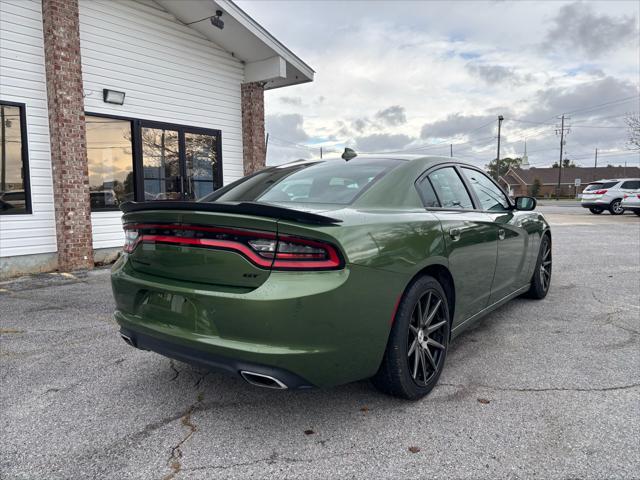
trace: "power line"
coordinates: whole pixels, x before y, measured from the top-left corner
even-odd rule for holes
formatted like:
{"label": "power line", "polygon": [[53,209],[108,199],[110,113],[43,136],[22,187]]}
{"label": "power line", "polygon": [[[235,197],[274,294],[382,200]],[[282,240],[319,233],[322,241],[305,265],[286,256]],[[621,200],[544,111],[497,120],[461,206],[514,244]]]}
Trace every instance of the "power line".
{"label": "power line", "polygon": [[577,124],[573,124],[572,127],[591,128],[613,129],[625,129],[628,127],[624,126],[607,126],[589,125]]}
{"label": "power line", "polygon": [[602,108],[602,107],[620,103],[624,103],[629,101],[633,99],[640,98],[640,95],[637,94],[632,96],[622,98],[603,103],[567,112],[565,114],[574,114],[578,112],[588,112]]}
{"label": "power line", "polygon": [[535,121],[523,120],[515,118],[511,118],[507,119],[510,121],[514,121],[520,123],[536,124],[541,125],[554,125],[554,123],[542,122]]}
{"label": "power line", "polygon": [[[397,150],[359,152],[365,154],[379,154],[410,153],[414,152],[421,153],[448,147],[468,145],[461,150],[463,151],[468,150],[474,144],[486,142],[487,138],[470,140],[465,142],[451,143],[451,136],[436,143],[425,144]],[[544,126],[542,128],[538,128],[524,136],[509,142],[502,143],[503,146],[511,145],[523,141],[524,139],[540,137],[547,129],[547,127],[555,125],[546,121],[537,121],[514,118],[508,118],[507,121],[514,121],[518,123],[525,123]],[[627,102],[633,99],[640,98],[640,95],[633,95],[590,106],[585,107],[567,112],[565,115],[581,112],[585,113],[600,109],[608,106]],[[283,143],[312,151],[320,150],[321,146],[312,146],[298,143],[276,137],[271,136],[271,138]],[[492,124],[496,120],[492,120],[478,126],[471,130],[464,132],[460,132],[456,136],[462,135],[466,136]],[[613,129],[617,128],[624,129],[624,126],[584,125],[577,124],[576,127],[587,128],[602,128]],[[602,120],[610,118],[617,118],[628,114],[617,114],[610,116],[601,118]],[[547,120],[550,120],[558,117],[555,115]],[[480,149],[489,148],[488,144]],[[329,150],[323,150],[323,152],[332,152]],[[494,136],[488,138],[494,140]],[[459,154],[458,149],[455,154]]]}

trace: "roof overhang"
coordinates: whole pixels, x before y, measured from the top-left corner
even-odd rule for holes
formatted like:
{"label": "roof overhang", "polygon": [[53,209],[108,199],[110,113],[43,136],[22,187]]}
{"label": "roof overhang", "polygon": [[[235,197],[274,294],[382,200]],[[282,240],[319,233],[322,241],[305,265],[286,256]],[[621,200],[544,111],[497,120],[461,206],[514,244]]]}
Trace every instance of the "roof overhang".
{"label": "roof overhang", "polygon": [[[263,82],[266,90],[313,81],[315,71],[281,43],[231,0],[154,0],[180,21],[186,24],[194,22],[189,26],[214,43],[245,63],[245,82]],[[215,15],[217,10],[223,10],[224,29],[220,29],[212,25],[208,18]]]}

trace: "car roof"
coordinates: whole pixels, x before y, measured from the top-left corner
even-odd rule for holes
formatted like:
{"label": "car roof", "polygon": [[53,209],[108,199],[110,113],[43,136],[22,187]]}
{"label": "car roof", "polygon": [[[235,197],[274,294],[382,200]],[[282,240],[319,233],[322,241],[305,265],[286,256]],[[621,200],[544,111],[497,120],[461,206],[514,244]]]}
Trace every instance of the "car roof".
{"label": "car roof", "polygon": [[640,181],[640,178],[620,178],[616,179],[606,179],[596,180],[588,183],[591,184],[606,182],[613,182],[632,181]]}
{"label": "car roof", "polygon": [[[356,162],[364,160],[369,161],[381,160],[386,161],[393,160],[407,162],[416,162],[421,161],[425,163],[453,163],[474,166],[474,165],[456,158],[457,157],[410,154],[391,154],[387,155],[379,154],[360,154],[347,162]],[[278,165],[271,167],[276,168],[285,168],[293,166],[326,162],[333,162],[337,161],[344,162],[346,161],[340,157],[328,157],[321,159],[301,159]]]}

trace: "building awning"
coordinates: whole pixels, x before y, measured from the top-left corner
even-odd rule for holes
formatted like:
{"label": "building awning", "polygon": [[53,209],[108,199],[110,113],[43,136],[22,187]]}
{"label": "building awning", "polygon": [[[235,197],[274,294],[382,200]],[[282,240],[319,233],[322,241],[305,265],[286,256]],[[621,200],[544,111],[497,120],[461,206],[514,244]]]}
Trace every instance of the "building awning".
{"label": "building awning", "polygon": [[[155,1],[184,24],[193,23],[189,26],[205,37],[229,52],[235,57],[245,62],[245,82],[265,82],[265,89],[271,89],[313,81],[315,71],[281,43],[231,0],[157,0]],[[220,29],[212,25],[208,18],[215,15],[217,10],[223,10],[224,29]]]}

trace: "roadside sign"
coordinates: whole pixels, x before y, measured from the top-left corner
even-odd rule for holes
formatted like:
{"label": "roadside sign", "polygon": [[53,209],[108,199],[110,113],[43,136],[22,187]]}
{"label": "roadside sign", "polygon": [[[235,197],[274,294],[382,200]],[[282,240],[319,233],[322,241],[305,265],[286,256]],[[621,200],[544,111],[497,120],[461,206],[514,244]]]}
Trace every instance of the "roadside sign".
{"label": "roadside sign", "polygon": [[580,178],[576,178],[574,182],[575,187],[579,187],[581,184],[581,180]]}

